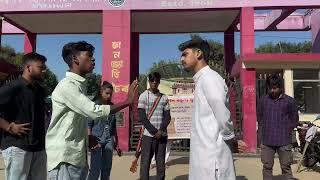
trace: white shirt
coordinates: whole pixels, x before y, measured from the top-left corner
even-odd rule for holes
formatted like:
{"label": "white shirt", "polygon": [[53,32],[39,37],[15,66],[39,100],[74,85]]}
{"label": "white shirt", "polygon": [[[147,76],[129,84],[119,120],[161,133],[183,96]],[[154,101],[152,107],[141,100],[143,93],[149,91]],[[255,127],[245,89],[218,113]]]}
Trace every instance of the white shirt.
{"label": "white shirt", "polygon": [[[170,110],[170,109],[167,96],[163,94],[160,100],[149,121],[156,129],[160,129],[161,125],[161,124],[163,121],[163,112],[166,111]],[[146,111],[146,115],[148,114],[158,96],[154,94],[150,91],[149,90],[145,90],[139,97],[138,104],[138,108],[144,109]],[[155,136],[150,133],[149,133],[147,129],[144,129],[144,135],[151,137]]]}
{"label": "white shirt", "polygon": [[216,72],[210,69],[208,65],[196,73],[193,78],[195,82],[195,91],[194,108],[191,131],[190,158],[190,165],[189,180],[236,180],[233,159],[231,151],[225,142],[225,140],[231,140],[234,136],[232,121],[230,119],[230,113],[226,105],[226,96],[228,89],[222,77]]}

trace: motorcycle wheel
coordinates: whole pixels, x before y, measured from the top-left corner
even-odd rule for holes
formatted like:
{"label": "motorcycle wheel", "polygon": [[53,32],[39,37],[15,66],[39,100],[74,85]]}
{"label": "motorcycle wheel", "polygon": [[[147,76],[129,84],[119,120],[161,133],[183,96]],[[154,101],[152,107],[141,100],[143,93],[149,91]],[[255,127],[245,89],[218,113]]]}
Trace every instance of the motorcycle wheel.
{"label": "motorcycle wheel", "polygon": [[303,157],[302,165],[309,168],[313,167],[318,161],[318,159],[316,157],[312,156],[305,155],[304,159]]}

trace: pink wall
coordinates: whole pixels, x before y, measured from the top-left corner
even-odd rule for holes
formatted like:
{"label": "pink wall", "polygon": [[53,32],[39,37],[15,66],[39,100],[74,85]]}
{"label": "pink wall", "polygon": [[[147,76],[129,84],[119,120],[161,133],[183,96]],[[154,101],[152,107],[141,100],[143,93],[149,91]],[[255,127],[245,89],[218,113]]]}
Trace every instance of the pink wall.
{"label": "pink wall", "polygon": [[[269,7],[284,6],[288,6],[288,0],[270,0],[266,1],[256,0],[125,0],[125,2],[122,6],[118,7],[114,7],[106,0],[39,0],[0,0],[0,11],[48,11],[71,10],[109,10],[132,9],[182,9],[205,8],[227,8],[250,7]],[[319,0],[290,0],[290,6],[313,6],[317,5],[320,6]]]}
{"label": "pink wall", "polygon": [[[308,29],[308,24],[309,19],[308,16],[304,16],[304,14],[300,14],[294,13],[292,14],[282,21],[276,26],[277,28],[277,30],[286,31],[293,31],[291,30],[303,31]],[[271,21],[275,19],[277,16],[277,14],[270,14],[266,13],[264,14],[255,14],[254,17],[254,26],[255,30],[260,31],[264,31],[268,26],[268,25],[272,23]],[[236,29],[240,29],[242,25],[238,24]]]}
{"label": "pink wall", "polygon": [[[241,69],[240,76],[241,80],[242,92],[242,105],[243,125],[242,123],[243,131],[243,141],[248,145],[247,152],[256,152],[257,144],[257,138],[256,125],[257,121],[256,116],[256,73],[255,69]],[[255,53],[254,44],[254,8],[241,8],[240,24],[241,22],[240,41],[241,46],[240,49],[241,61],[243,61],[243,57],[247,54],[251,54]]]}
{"label": "pink wall", "polygon": [[320,53],[320,10],[316,10],[312,13],[311,18],[311,24],[312,30],[311,28],[312,34],[312,40],[313,46],[312,51],[315,53]]}
{"label": "pink wall", "polygon": [[[115,103],[126,100],[131,77],[130,68],[130,54],[131,50],[130,43],[131,34],[130,30],[131,12],[122,10],[123,11],[103,11],[103,30],[102,39],[103,55],[102,79],[110,82],[113,84],[114,90],[113,100]],[[124,113],[124,122],[123,126],[119,127],[118,126],[119,145],[123,150],[128,151],[129,145],[129,131],[130,127],[129,120],[129,108],[120,111]]]}
{"label": "pink wall", "polygon": [[1,39],[2,33],[2,28],[3,24],[2,21],[3,21],[0,17],[0,48],[2,44],[1,42],[2,38]]}
{"label": "pink wall", "polygon": [[36,50],[36,34],[32,33],[25,33],[24,38],[24,53],[26,53],[35,52]]}
{"label": "pink wall", "polygon": [[25,33],[21,30],[17,28],[9,23],[5,21],[2,21],[2,30],[3,34],[23,34]]}
{"label": "pink wall", "polygon": [[259,63],[268,62],[279,63],[283,62],[290,63],[305,63],[320,62],[320,53],[260,53],[262,54],[257,53],[255,54],[248,54],[244,55],[243,60],[243,62],[254,62]]}

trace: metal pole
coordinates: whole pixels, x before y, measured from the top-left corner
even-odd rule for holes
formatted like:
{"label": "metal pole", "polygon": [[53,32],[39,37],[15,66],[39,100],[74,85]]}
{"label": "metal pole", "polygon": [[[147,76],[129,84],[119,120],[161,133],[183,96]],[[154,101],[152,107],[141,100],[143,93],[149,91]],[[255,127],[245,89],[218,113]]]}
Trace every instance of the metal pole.
{"label": "metal pole", "polygon": [[298,165],[296,173],[297,172],[301,171],[300,170],[300,168],[302,164],[302,162],[304,158],[304,156],[306,152],[308,145],[309,147],[309,142],[306,142],[306,143],[303,150],[302,156],[300,160]]}

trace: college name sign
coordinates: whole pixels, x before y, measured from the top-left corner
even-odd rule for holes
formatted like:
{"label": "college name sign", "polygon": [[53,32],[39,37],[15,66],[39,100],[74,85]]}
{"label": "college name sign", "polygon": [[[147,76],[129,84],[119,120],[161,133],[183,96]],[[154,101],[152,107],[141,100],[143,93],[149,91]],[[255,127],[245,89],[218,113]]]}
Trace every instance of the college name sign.
{"label": "college name sign", "polygon": [[310,0],[306,1],[298,0],[289,0],[289,4],[287,0],[274,0],[270,1],[252,0],[0,0],[0,12],[21,11],[48,11],[71,10],[77,10],[75,11],[84,10],[137,10],[160,9],[186,9],[209,8],[229,8],[252,7],[264,7],[291,6],[319,6],[319,0]]}

